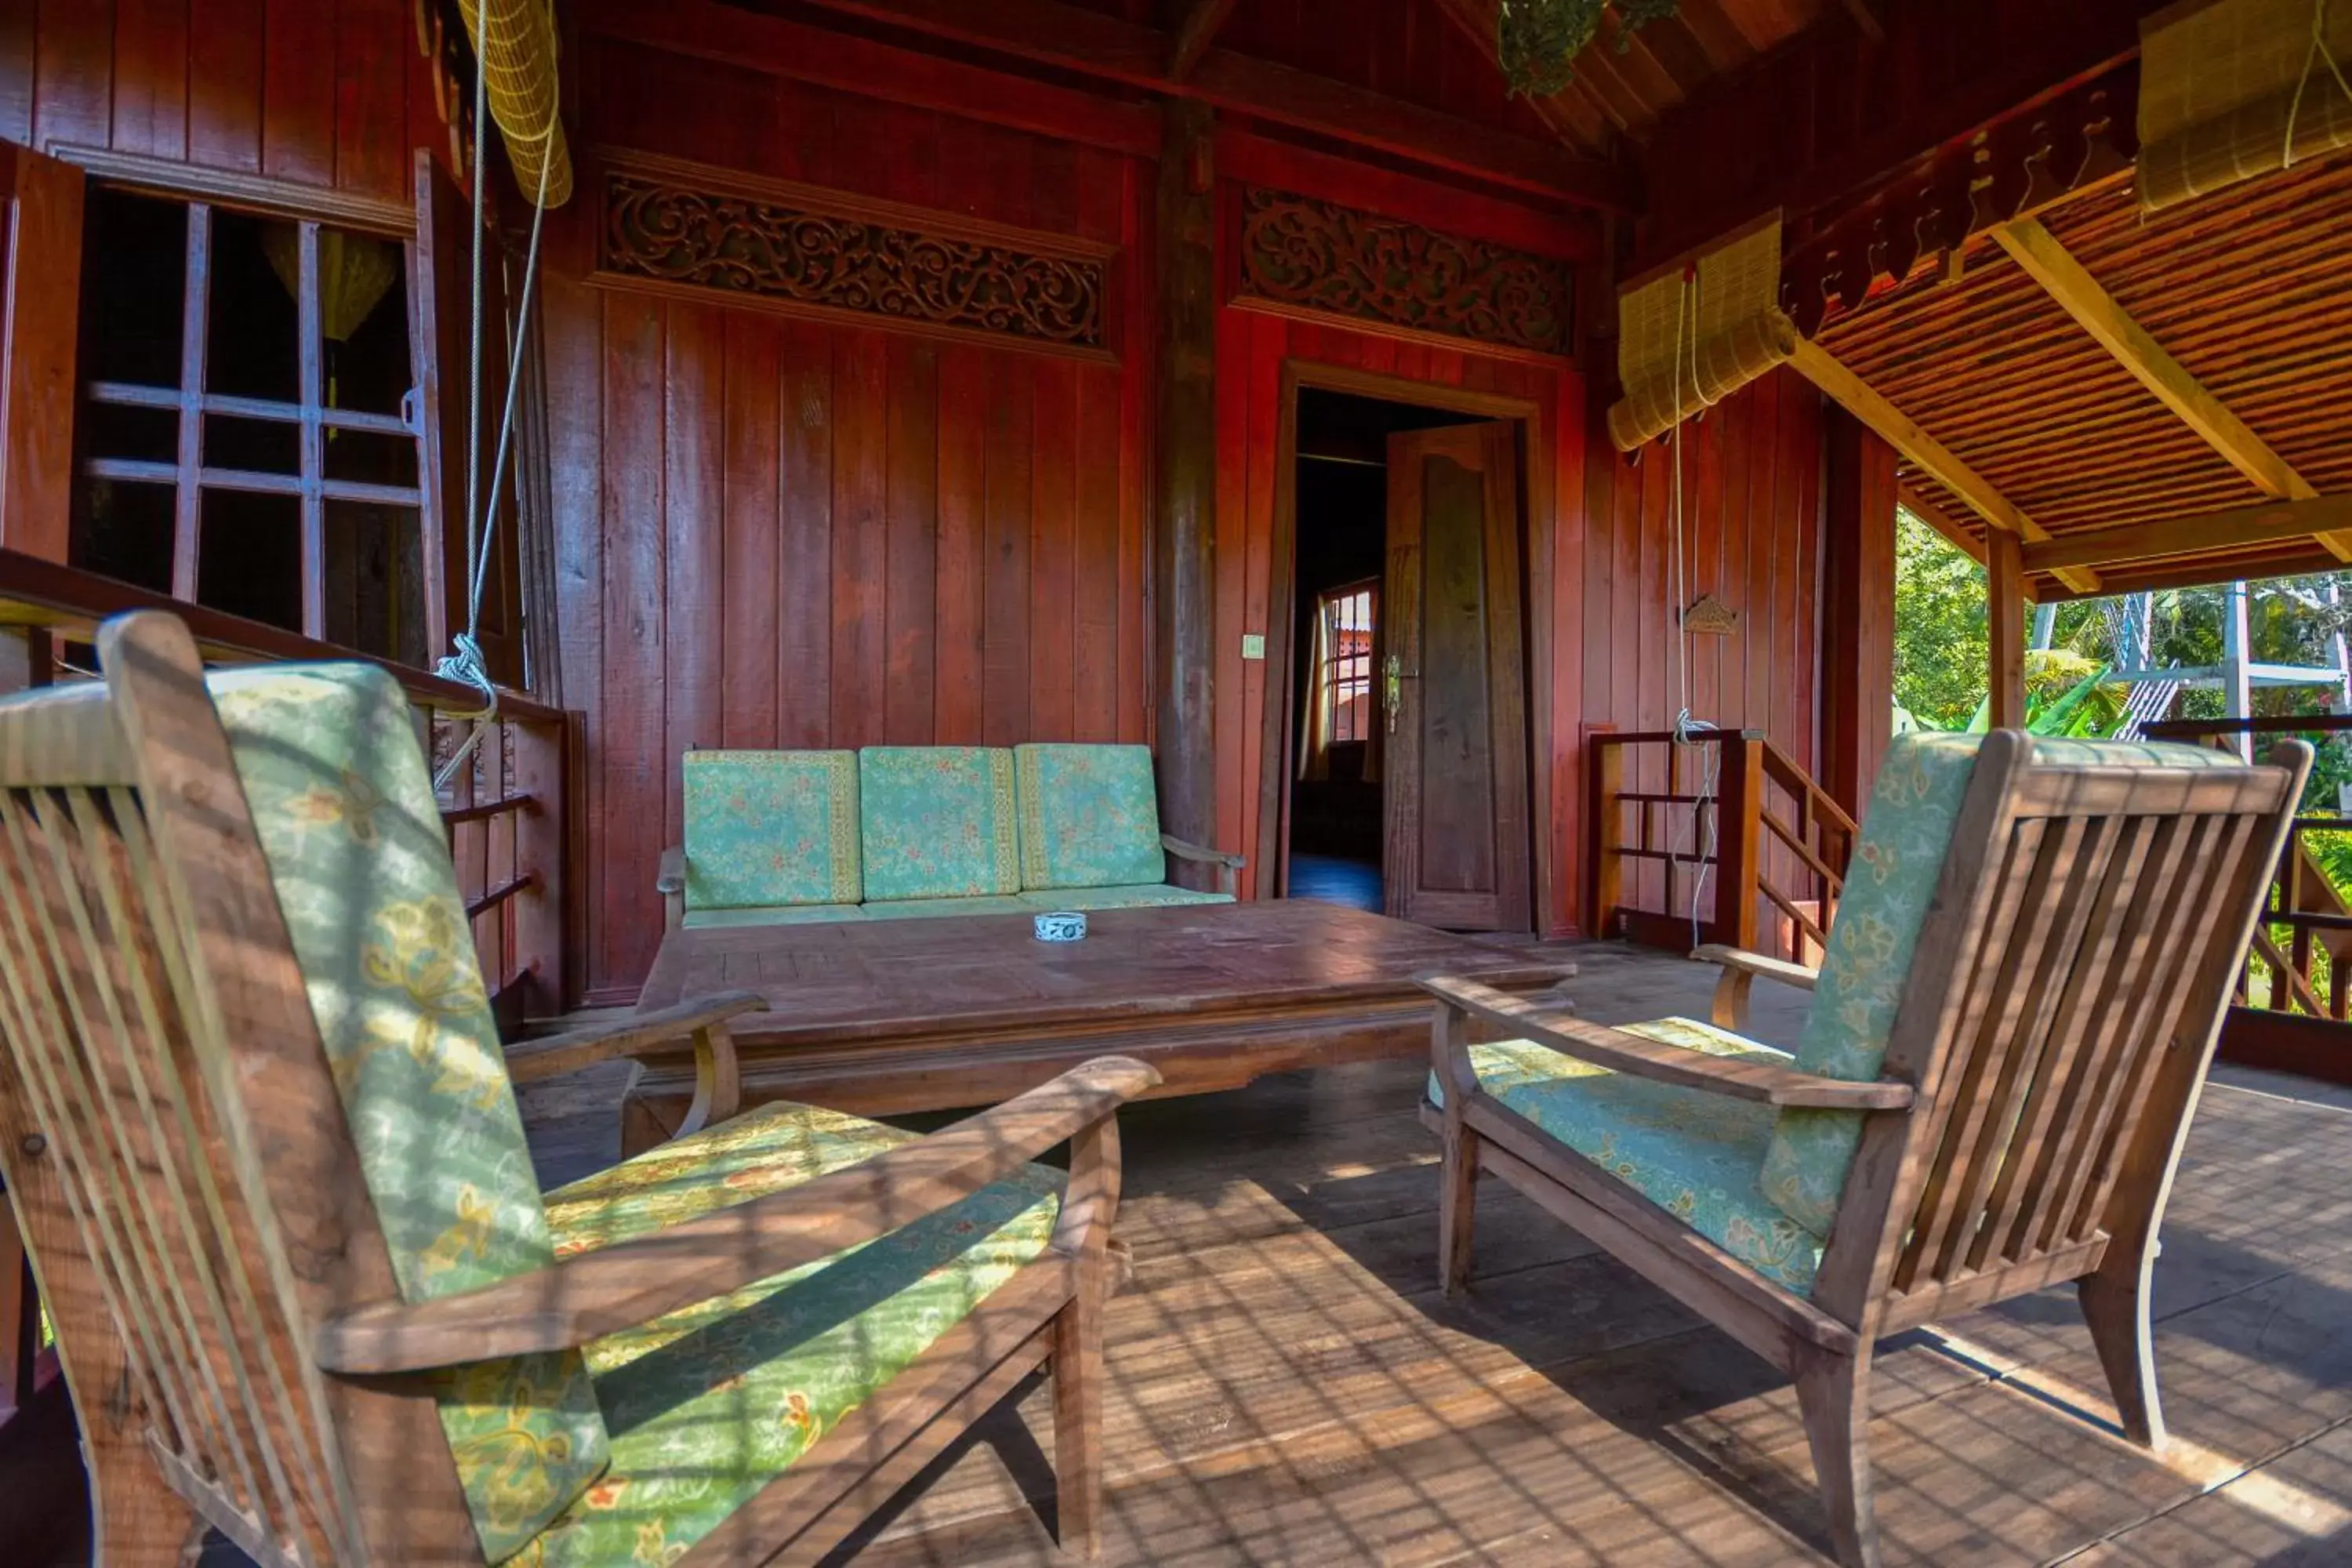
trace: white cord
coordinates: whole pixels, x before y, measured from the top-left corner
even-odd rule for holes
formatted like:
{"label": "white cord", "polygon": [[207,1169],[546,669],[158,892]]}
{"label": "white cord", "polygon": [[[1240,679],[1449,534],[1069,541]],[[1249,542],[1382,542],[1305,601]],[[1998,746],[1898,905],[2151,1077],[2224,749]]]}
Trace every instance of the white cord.
{"label": "white cord", "polygon": [[[487,110],[486,41],[488,5],[477,8],[474,185],[471,201],[474,219],[466,501],[468,552],[468,604],[467,629],[451,637],[453,652],[436,661],[436,675],[473,686],[485,698],[482,709],[457,716],[473,721],[468,737],[434,774],[435,792],[445,788],[473,754],[499,713],[499,695],[478,642],[480,610],[495,533],[492,511],[502,486],[514,425],[523,353],[528,340],[552,158],[542,153],[524,276],[518,306],[490,486],[486,499],[480,491],[479,463],[483,337],[486,310],[484,292],[486,156],[483,131]],[[551,136],[556,111],[551,106],[549,124],[541,131],[542,142]]]}
{"label": "white cord", "polygon": [[[1673,726],[1674,744],[1691,748],[1699,745],[1702,733],[1712,733],[1717,727],[1696,719],[1692,713],[1689,635],[1685,619],[1688,607],[1688,571],[1685,544],[1683,449],[1685,350],[1690,346],[1689,372],[1696,380],[1696,348],[1689,344],[1689,321],[1697,310],[1696,269],[1685,272],[1678,302],[1676,342],[1672,379],[1675,390],[1675,421],[1669,440],[1673,469],[1671,487],[1670,575],[1674,621],[1668,654],[1675,662],[1679,706]],[[1701,925],[1699,912],[1719,839],[1719,811],[1695,804],[1692,820],[1692,854],[1698,868],[1692,886],[1688,915],[1693,950],[1700,945]],[[1700,799],[1713,804],[1720,776],[1721,747],[1719,740],[1709,751]]]}
{"label": "white cord", "polygon": [[2315,0],[2311,38],[2303,68],[2291,100],[2285,125],[2282,169],[2291,169],[2294,165],[2294,137],[2302,100],[2315,65],[2324,60],[2336,83],[2352,99],[2352,81],[2347,81],[2342,68],[2326,45],[2327,0]]}

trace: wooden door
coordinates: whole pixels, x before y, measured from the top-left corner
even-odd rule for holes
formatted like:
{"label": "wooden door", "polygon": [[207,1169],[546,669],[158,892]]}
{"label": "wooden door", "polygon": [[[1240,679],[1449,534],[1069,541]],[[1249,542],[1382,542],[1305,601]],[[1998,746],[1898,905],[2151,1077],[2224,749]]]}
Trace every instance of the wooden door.
{"label": "wooden door", "polygon": [[1499,422],[1394,434],[1389,437],[1384,647],[1377,675],[1387,728],[1384,771],[1386,908],[1391,916],[1455,930],[1527,930],[1530,924],[1530,841],[1521,628],[1520,529],[1516,426]]}
{"label": "wooden door", "polygon": [[68,552],[84,184],[80,170],[20,145],[0,142],[0,546],[61,563]]}

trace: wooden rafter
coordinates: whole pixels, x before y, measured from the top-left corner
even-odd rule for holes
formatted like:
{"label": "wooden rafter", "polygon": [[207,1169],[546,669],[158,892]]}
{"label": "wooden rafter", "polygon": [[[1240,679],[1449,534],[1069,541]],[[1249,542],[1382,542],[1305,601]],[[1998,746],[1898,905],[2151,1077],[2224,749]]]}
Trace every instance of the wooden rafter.
{"label": "wooden rafter", "polygon": [[2352,493],[2294,500],[2278,500],[2134,525],[2086,531],[2025,546],[2022,555],[2028,572],[2050,572],[2255,546],[2352,531]]}
{"label": "wooden rafter", "polygon": [[1985,564],[1987,552],[1983,543],[1953,520],[1937,504],[1911,485],[1900,484],[1897,488],[1897,499],[1900,505],[1933,528],[1949,542],[1980,565]]}
{"label": "wooden rafter", "polygon": [[[2002,249],[2126,371],[2268,497],[2304,502],[2316,498],[2319,492],[2179,363],[2117,302],[2038,219],[2027,218],[1993,228],[1993,237]],[[2352,532],[2338,529],[2315,535],[2338,560],[2352,561]]]}
{"label": "wooden rafter", "polygon": [[[1790,364],[1821,390],[1879,434],[1918,468],[1967,503],[1994,527],[2026,543],[2047,542],[2051,536],[2004,495],[1822,346],[1800,335]],[[2097,574],[2087,567],[2076,565],[2059,570],[2060,579],[2081,593],[2097,589]]]}
{"label": "wooden rafter", "polygon": [[1192,71],[1233,13],[1238,0],[1192,0],[1175,33],[1165,72],[1170,81],[1181,81]]}
{"label": "wooden rafter", "polygon": [[1165,71],[1174,43],[1167,32],[1055,0],[994,0],[981,5],[963,0],[813,0],[821,8],[1151,91],[1175,95],[1524,191],[1602,210],[1630,212],[1639,205],[1638,182],[1628,168],[1571,152],[1559,142],[1516,135],[1391,96],[1227,49],[1207,47],[1183,80],[1171,80]]}

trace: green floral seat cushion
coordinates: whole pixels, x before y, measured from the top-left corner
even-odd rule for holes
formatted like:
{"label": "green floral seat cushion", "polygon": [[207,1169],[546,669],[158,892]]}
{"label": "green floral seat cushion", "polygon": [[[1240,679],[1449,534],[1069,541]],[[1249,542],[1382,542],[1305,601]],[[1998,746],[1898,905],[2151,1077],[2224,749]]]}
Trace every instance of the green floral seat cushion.
{"label": "green floral seat cushion", "polygon": [[1014,894],[1020,889],[1013,753],[1003,749],[950,747],[871,747],[858,753],[866,899],[869,903],[891,900]]}
{"label": "green floral seat cushion", "polygon": [[876,902],[863,906],[866,919],[884,920],[1026,913],[1030,909],[1014,895],[986,896],[913,899]]}
{"label": "green floral seat cushion", "polygon": [[681,765],[683,786],[684,902],[687,910],[857,903],[862,897],[858,764],[856,753],[846,751],[697,751],[685,753]]}
{"label": "green floral seat cushion", "polygon": [[863,906],[850,904],[816,904],[754,908],[689,910],[683,913],[681,924],[687,928],[838,922],[866,919]]}
{"label": "green floral seat cushion", "polygon": [[1160,882],[1137,885],[1075,888],[1024,892],[1019,896],[1023,905],[1034,910],[1096,910],[1139,907],[1168,907],[1234,902],[1231,894],[1197,891]]}
{"label": "green floral seat cushion", "polygon": [[[1890,1030],[1982,738],[1974,735],[1912,734],[1895,738],[1878,773],[1832,927],[1794,1064],[1805,1072],[1848,1080],[1874,1079],[1883,1066]],[[1760,1187],[1779,1208],[1820,1237],[1829,1235],[1861,1134],[1862,1112],[1792,1108],[1780,1112],[1762,1166]],[[2222,767],[2240,765],[2236,758],[2205,748],[2150,742],[2105,742],[2037,739],[2033,759],[2038,765]]]}
{"label": "green floral seat cushion", "polygon": [[1021,880],[1024,889],[1055,889],[1161,883],[1167,875],[1157,811],[1152,756],[1147,746],[1103,744],[1026,744],[1015,747],[1021,845]]}
{"label": "green floral seat cushion", "polygon": [[[613,1467],[536,1544],[524,1561],[546,1568],[668,1563],[708,1534],[1045,1248],[1059,1213],[1060,1176],[1035,1165],[940,1213],[858,1247],[591,1344],[586,1353],[612,1441]],[[836,1111],[774,1103],[551,1194],[548,1213],[561,1255],[593,1250],[793,1185],[907,1142],[915,1135]]]}
{"label": "green floral seat cushion", "polygon": [[[259,837],[404,1299],[419,1301],[478,1288],[552,1262],[554,1248],[409,706],[390,675],[370,666],[336,664],[228,670],[207,679]],[[606,1434],[582,1356],[573,1352],[477,1363],[446,1376],[436,1399],[486,1558],[495,1563],[515,1553],[585,1490],[606,1465]]]}
{"label": "green floral seat cushion", "polygon": [[[1770,1106],[1617,1073],[1523,1039],[1472,1047],[1472,1066],[1483,1091],[1664,1209],[1755,1269],[1799,1295],[1809,1294],[1822,1254],[1822,1241],[1778,1210],[1758,1187],[1758,1174],[1774,1121]],[[1717,1056],[1748,1057],[1785,1066],[1787,1054],[1695,1020],[1670,1018],[1622,1026],[1630,1033]],[[1428,1089],[1433,1101],[1443,1104],[1443,1089],[1433,1074]]]}

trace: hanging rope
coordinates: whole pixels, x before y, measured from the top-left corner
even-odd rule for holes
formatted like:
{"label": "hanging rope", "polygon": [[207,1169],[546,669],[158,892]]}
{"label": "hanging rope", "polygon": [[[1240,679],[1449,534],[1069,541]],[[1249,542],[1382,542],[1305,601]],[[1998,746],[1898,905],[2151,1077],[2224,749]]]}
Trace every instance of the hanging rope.
{"label": "hanging rope", "polygon": [[[474,687],[484,698],[481,709],[450,715],[473,723],[466,740],[436,771],[432,783],[436,793],[446,787],[475,752],[498,715],[499,697],[479,645],[480,613],[495,533],[495,507],[501,489],[512,436],[523,353],[528,342],[551,160],[541,158],[523,280],[514,323],[496,450],[487,495],[482,489],[480,468],[487,231],[485,139],[477,132],[473,166],[471,280],[466,507],[468,570],[467,629],[451,637],[453,652],[436,660],[436,674]],[[476,126],[485,124],[487,6],[476,11]],[[551,99],[548,121],[536,139],[544,145],[559,121]]]}
{"label": "hanging rope", "polygon": [[2324,62],[2338,87],[2352,100],[2352,82],[2347,82],[2344,71],[2326,44],[2328,0],[2314,0],[2311,37],[2304,65],[2286,115],[2282,168],[2291,169],[2294,165],[2294,142],[2295,128],[2305,90],[2317,66]]}
{"label": "hanging rope", "polygon": [[[1691,708],[1690,637],[1685,620],[1689,604],[1684,484],[1684,419],[1685,355],[1689,353],[1689,377],[1696,379],[1696,353],[1689,328],[1697,312],[1698,269],[1685,266],[1678,305],[1673,379],[1675,420],[1669,438],[1672,471],[1670,489],[1670,575],[1673,617],[1667,650],[1675,682],[1679,707],[1673,725],[1674,745],[1698,748],[1718,727],[1694,718]],[[1719,741],[1706,748],[1706,763],[1699,796],[1709,805],[1694,805],[1692,821],[1692,854],[1698,869],[1692,885],[1688,914],[1693,949],[1700,945],[1701,925],[1699,912],[1719,839],[1719,812],[1713,807],[1720,775],[1721,748]]]}

